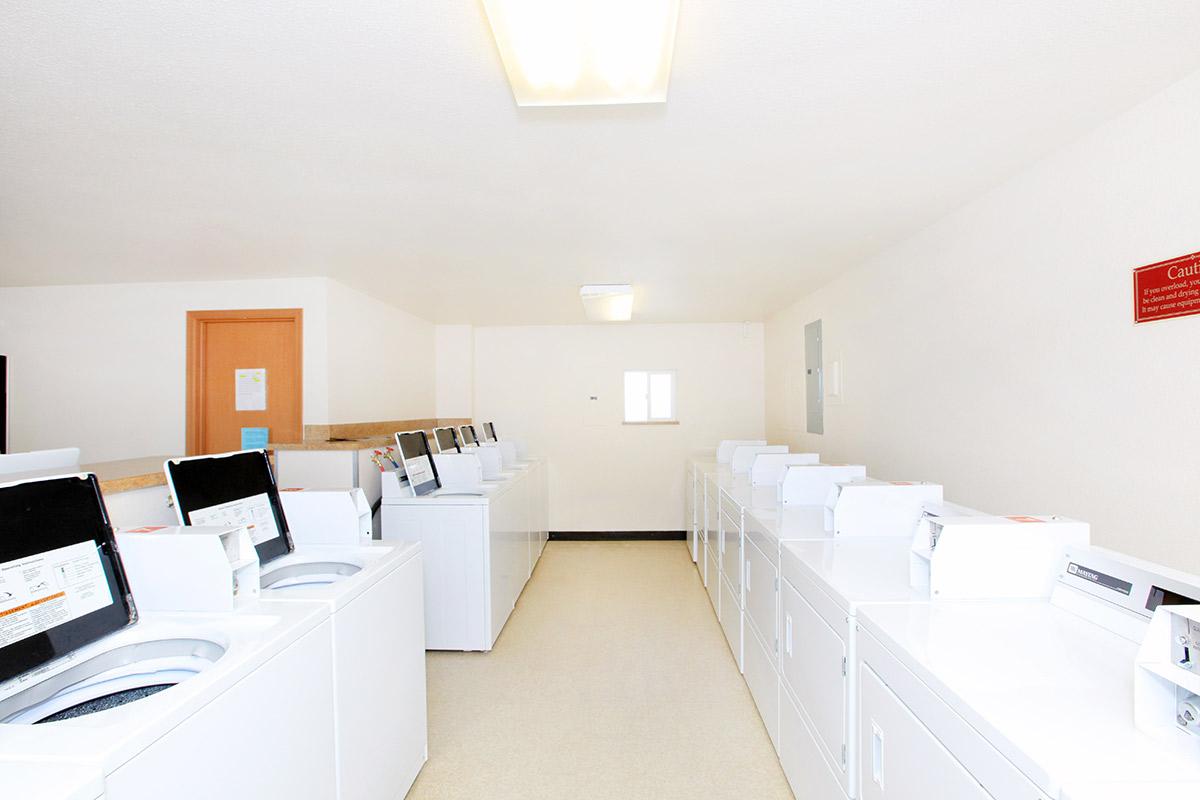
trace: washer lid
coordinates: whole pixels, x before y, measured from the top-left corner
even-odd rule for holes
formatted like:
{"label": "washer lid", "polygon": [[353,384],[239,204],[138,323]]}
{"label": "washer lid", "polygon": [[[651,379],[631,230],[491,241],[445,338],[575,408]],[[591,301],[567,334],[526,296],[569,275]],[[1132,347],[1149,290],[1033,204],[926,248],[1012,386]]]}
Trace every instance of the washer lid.
{"label": "washer lid", "polygon": [[165,465],[166,476],[181,520],[185,525],[248,525],[261,565],[294,551],[294,547],[266,450],[247,450],[223,454],[199,456],[168,460]]}
{"label": "washer lid", "polygon": [[137,621],[137,614],[95,474],[81,474],[26,480],[0,485],[0,681],[5,681],[67,655]]}

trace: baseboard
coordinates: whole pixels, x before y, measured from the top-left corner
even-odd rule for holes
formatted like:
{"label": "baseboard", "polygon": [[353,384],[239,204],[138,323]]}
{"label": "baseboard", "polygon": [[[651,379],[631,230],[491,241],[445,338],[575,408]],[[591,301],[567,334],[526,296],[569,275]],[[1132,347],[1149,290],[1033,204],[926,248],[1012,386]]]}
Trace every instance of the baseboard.
{"label": "baseboard", "polygon": [[548,538],[552,541],[651,541],[670,540],[686,540],[686,531],[571,531],[549,532]]}

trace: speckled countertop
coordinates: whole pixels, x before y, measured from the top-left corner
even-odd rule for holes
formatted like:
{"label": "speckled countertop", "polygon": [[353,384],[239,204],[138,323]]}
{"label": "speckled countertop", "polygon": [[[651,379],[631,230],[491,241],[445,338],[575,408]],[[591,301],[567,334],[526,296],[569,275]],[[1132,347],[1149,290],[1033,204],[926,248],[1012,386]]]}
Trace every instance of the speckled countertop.
{"label": "speckled countertop", "polygon": [[81,465],[82,471],[96,474],[100,483],[101,491],[107,494],[123,492],[166,485],[163,467],[164,461],[175,456],[162,455],[95,463]]}
{"label": "speckled countertop", "polygon": [[340,439],[312,440],[296,443],[268,443],[268,449],[273,450],[346,450],[375,449],[394,444],[393,435],[348,439]]}
{"label": "speckled countertop", "polygon": [[304,425],[303,442],[271,442],[267,448],[273,450],[346,450],[375,449],[395,444],[394,435],[397,431],[429,430],[444,424],[464,424],[470,421],[465,419],[445,419],[424,418],[413,419],[320,425]]}

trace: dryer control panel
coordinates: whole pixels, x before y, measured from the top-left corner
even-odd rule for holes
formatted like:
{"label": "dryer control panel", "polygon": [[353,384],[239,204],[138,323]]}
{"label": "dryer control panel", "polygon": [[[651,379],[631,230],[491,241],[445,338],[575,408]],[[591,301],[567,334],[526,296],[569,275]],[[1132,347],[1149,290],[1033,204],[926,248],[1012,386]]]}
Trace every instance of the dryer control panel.
{"label": "dryer control panel", "polygon": [[1171,615],[1172,633],[1171,639],[1172,643],[1173,659],[1176,664],[1184,669],[1193,670],[1200,655],[1200,621],[1192,619],[1179,615]]}
{"label": "dryer control panel", "polygon": [[1195,667],[1200,654],[1200,605],[1174,605],[1162,604],[1155,611],[1137,658],[1134,680],[1135,696],[1135,721],[1142,730],[1160,734],[1165,742],[1174,742],[1180,731],[1193,737],[1200,736],[1200,670]]}

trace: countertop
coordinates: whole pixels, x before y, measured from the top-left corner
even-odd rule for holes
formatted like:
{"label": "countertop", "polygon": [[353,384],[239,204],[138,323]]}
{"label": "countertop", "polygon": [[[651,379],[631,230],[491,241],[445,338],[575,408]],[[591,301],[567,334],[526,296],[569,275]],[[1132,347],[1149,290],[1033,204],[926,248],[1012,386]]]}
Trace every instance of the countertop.
{"label": "countertop", "polygon": [[323,440],[308,440],[296,443],[269,443],[266,449],[279,451],[284,450],[347,450],[380,449],[389,445],[395,446],[394,437],[390,435],[359,438]]}
{"label": "countertop", "polygon": [[[294,443],[268,443],[267,451],[294,450],[320,451],[325,450],[347,451],[380,449],[395,444],[394,431],[429,429],[443,425],[467,424],[470,419],[417,419],[323,425],[306,425],[304,429],[305,441]],[[166,485],[163,465],[166,460],[176,456],[148,456],[144,457],[80,465],[82,471],[96,473],[103,493],[118,493]]]}
{"label": "countertop", "polygon": [[442,425],[456,425],[470,423],[468,419],[445,419],[426,418],[416,419],[313,425],[305,425],[302,442],[272,442],[267,445],[269,450],[342,450],[380,449],[386,446],[395,445],[394,434],[401,431],[420,430],[431,430]]}
{"label": "countertop", "polygon": [[87,464],[81,465],[81,471],[95,473],[100,483],[101,491],[107,494],[123,492],[166,485],[163,465],[166,460],[175,456],[162,455]]}

